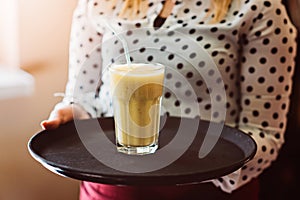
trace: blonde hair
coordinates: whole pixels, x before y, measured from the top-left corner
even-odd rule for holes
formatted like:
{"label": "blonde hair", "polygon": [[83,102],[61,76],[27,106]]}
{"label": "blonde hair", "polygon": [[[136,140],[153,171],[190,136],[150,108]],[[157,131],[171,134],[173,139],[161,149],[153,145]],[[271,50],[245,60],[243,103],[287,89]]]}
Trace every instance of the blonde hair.
{"label": "blonde hair", "polygon": [[124,4],[119,14],[119,17],[124,18],[130,19],[131,20],[136,18],[140,15],[142,15],[146,13],[149,7],[148,0],[123,0],[124,2]]}
{"label": "blonde hair", "polygon": [[[148,8],[148,0],[123,0],[124,4],[119,14],[119,17],[124,18],[131,19],[131,20],[136,18],[140,15],[144,15],[147,12]],[[227,14],[228,8],[232,0],[211,0],[214,10],[210,12],[214,13],[213,14],[212,23],[216,23],[222,20],[225,16]]]}
{"label": "blonde hair", "polygon": [[227,13],[229,6],[232,0],[212,0],[212,2],[214,9],[213,13],[214,15],[212,21],[212,22],[216,23],[220,21],[224,18]]}

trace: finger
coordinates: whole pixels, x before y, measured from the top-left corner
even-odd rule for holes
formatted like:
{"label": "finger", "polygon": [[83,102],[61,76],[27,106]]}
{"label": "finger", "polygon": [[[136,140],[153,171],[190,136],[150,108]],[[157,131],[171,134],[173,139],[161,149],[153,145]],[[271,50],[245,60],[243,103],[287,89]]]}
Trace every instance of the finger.
{"label": "finger", "polygon": [[46,130],[52,130],[58,128],[58,127],[61,123],[61,120],[58,118],[50,120],[45,120],[40,123],[42,124],[40,124],[43,129]]}

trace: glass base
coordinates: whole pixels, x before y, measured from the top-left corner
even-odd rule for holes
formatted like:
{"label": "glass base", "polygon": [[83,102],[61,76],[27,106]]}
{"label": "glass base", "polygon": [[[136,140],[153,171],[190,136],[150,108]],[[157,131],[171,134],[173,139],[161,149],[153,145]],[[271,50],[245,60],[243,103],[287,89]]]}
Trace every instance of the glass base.
{"label": "glass base", "polygon": [[124,146],[118,143],[117,146],[117,151],[125,154],[134,155],[143,155],[155,153],[156,149],[157,151],[158,145],[156,144],[152,144],[148,146],[136,146],[138,147],[132,146]]}

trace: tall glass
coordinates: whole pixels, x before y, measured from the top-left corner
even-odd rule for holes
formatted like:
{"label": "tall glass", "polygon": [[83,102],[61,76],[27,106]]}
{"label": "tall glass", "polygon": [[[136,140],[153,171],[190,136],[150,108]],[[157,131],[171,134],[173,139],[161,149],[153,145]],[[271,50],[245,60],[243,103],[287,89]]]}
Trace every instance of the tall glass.
{"label": "tall glass", "polygon": [[163,92],[163,87],[165,67],[159,64],[132,64],[129,65],[125,64],[114,64],[109,67],[113,105],[115,126],[116,142],[117,150],[122,153],[139,155],[154,153],[158,147],[159,128],[160,120],[161,101]]}

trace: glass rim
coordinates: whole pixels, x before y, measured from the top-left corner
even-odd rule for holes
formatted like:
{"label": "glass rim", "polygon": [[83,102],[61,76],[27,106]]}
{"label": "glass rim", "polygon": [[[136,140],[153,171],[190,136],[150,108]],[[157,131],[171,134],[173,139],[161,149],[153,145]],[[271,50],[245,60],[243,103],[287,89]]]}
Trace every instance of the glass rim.
{"label": "glass rim", "polygon": [[[134,63],[130,63],[129,65],[133,65],[148,66],[155,66],[152,68],[146,68],[146,69],[142,67],[140,68],[134,68],[138,70],[134,70],[136,71],[156,71],[163,70],[165,69],[165,65],[164,65],[160,63],[142,63],[132,62]],[[122,70],[122,68],[116,68],[116,66],[125,66],[128,64],[126,63],[112,63],[112,64],[108,66],[109,71],[121,71],[126,72],[129,70],[125,69]]]}

